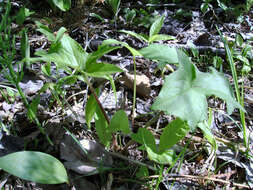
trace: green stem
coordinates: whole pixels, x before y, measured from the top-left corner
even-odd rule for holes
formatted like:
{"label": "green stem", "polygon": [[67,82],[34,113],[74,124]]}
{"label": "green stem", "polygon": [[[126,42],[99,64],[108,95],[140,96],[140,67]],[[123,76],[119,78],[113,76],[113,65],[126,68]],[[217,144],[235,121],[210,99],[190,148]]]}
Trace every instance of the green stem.
{"label": "green stem", "polygon": [[93,95],[95,99],[103,114],[109,126],[110,122],[109,118],[104,109],[95,91],[95,90],[92,85],[89,81],[88,77],[84,74],[83,76],[84,76],[85,81],[88,85],[91,91],[91,92]]}
{"label": "green stem", "polygon": [[[230,66],[232,73],[236,94],[237,101],[239,102],[242,107],[244,107],[243,95],[243,91],[242,89],[242,94],[240,94],[238,82],[238,79],[236,69],[234,62],[232,53],[228,45],[228,43],[219,30],[217,26],[216,25],[217,30],[219,33],[224,44],[225,49],[226,53]],[[245,147],[249,147],[248,146],[247,129],[245,119],[245,114],[243,110],[241,108],[240,111],[240,117],[243,129],[243,135],[244,143]]]}
{"label": "green stem", "polygon": [[133,56],[134,71],[134,83],[133,96],[133,100],[132,115],[132,127],[134,127],[135,112],[136,100],[136,65],[135,56]]}

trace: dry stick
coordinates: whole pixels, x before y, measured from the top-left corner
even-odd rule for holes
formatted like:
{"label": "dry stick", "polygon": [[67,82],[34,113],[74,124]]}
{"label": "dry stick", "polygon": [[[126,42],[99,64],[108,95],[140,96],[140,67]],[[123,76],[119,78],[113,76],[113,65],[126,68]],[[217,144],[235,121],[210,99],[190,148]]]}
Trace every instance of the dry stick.
{"label": "dry stick", "polygon": [[112,156],[117,157],[122,159],[133,163],[141,166],[144,166],[151,170],[156,171],[158,170],[154,168],[154,167],[144,163],[140,162],[141,161],[131,159],[125,156],[118,153],[112,152],[107,152]]}
{"label": "dry stick", "polygon": [[[165,179],[168,180],[181,180],[176,178],[187,178],[195,180],[209,180],[211,181],[223,183],[229,185],[235,186],[237,187],[250,189],[250,186],[243,184],[236,183],[224,180],[211,177],[205,176],[201,176],[187,175],[181,174],[183,175],[176,175],[172,174],[168,176],[170,177]],[[156,175],[152,176],[148,176],[151,178],[158,178],[159,176],[160,175]]]}

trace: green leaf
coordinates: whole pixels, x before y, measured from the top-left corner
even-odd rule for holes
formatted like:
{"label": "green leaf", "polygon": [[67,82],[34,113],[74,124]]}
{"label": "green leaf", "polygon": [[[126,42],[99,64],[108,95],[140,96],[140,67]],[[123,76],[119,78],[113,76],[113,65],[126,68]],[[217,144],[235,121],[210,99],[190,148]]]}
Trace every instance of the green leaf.
{"label": "green leaf", "polygon": [[43,34],[47,37],[49,41],[53,42],[55,41],[55,37],[52,31],[45,25],[44,25],[41,23],[37,21],[35,21],[36,26],[38,27],[37,31],[41,32]]}
{"label": "green leaf", "polygon": [[18,14],[17,12],[16,21],[18,25],[22,25],[27,17],[28,17],[33,14],[34,14],[33,10],[31,13],[30,10],[24,7],[22,7],[21,9],[20,7]]}
{"label": "green leaf", "polygon": [[118,41],[119,40],[112,39],[108,39],[103,41],[103,45],[121,45],[128,49],[131,53],[133,56],[141,56],[141,54],[135,49],[129,46],[127,43]]}
{"label": "green leaf", "polygon": [[161,34],[158,34],[151,36],[148,41],[150,43],[154,42],[155,41],[160,41],[171,40],[175,40],[176,38],[172,36]]}
{"label": "green leaf", "polygon": [[30,60],[29,62],[30,56],[30,47],[28,39],[27,32],[24,28],[22,31],[21,47],[21,50],[22,58],[25,58],[26,60],[27,67],[28,66],[30,66]]}
{"label": "green leaf", "polygon": [[51,76],[51,64],[49,63],[47,63],[43,65],[42,64],[41,69],[43,73],[44,74],[48,76]]}
{"label": "green leaf", "polygon": [[140,51],[139,49],[140,54],[146,58],[153,60],[155,60],[170,63],[178,63],[178,58],[176,48],[167,46],[168,45],[158,44],[152,44],[147,47],[143,48]]}
{"label": "green leaf", "polygon": [[178,58],[180,66],[178,70],[166,77],[165,82],[160,92],[158,97],[152,106],[152,110],[162,110],[167,114],[171,114],[180,118],[187,121],[190,127],[194,130],[197,124],[207,119],[207,103],[206,96],[214,95],[220,98],[225,100],[227,104],[229,114],[236,108],[241,108],[241,106],[234,100],[234,96],[228,80],[224,76],[223,74],[218,72],[213,68],[211,73],[204,73],[197,70],[192,64],[189,59],[182,51],[178,51]]}
{"label": "green leaf", "polygon": [[74,75],[71,75],[61,78],[57,81],[58,85],[62,86],[63,85],[72,85],[76,83],[77,81],[78,76]]}
{"label": "green leaf", "polygon": [[90,15],[90,17],[94,17],[101,21],[103,24],[105,21],[104,17],[103,19],[99,14],[94,13],[90,13],[89,17]]}
{"label": "green leaf", "polygon": [[40,59],[46,62],[54,62],[57,66],[58,68],[62,68],[66,70],[69,70],[66,68],[70,67],[74,69],[81,70],[85,70],[85,65],[88,55],[83,49],[80,44],[79,44],[74,40],[70,37],[68,35],[64,34],[60,40],[61,41],[52,44],[48,53],[45,53],[37,52],[34,54],[40,56]]}
{"label": "green leaf", "polygon": [[113,46],[104,45],[100,45],[98,48],[98,50],[90,54],[89,54],[86,64],[87,68],[90,64],[97,62],[95,61],[100,58],[104,55],[116,49],[120,48],[120,46],[115,46],[111,47]]}
{"label": "green leaf", "polygon": [[170,149],[171,150],[167,150],[161,153],[158,153],[154,151],[149,147],[147,146],[146,148],[149,158],[154,161],[160,164],[168,164],[172,165],[175,159],[176,158],[175,153],[174,151]]}
{"label": "green leaf", "polygon": [[65,11],[69,10],[71,6],[71,0],[48,0],[51,2],[60,9],[60,10]]}
{"label": "green leaf", "polygon": [[33,99],[28,108],[28,117],[31,121],[36,118],[38,107],[39,102],[40,104],[40,98],[38,95],[37,97]]}
{"label": "green leaf", "polygon": [[67,173],[62,163],[58,160],[50,155],[43,153],[39,152],[27,151],[24,151],[20,152],[16,152],[5,156],[0,158],[0,168],[9,173],[23,179],[44,184],[51,184],[68,183],[68,180]]}
{"label": "green leaf", "polygon": [[113,11],[114,15],[116,15],[118,13],[121,0],[107,0],[107,2],[111,7]]}
{"label": "green leaf", "polygon": [[204,135],[204,136],[212,146],[214,149],[215,150],[217,150],[218,147],[217,146],[215,138],[211,131],[210,127],[208,126],[206,122],[202,122],[198,124],[198,126],[202,131]]}
{"label": "green leaf", "polygon": [[150,131],[145,128],[139,128],[137,134],[132,134],[131,137],[133,140],[141,144],[145,144],[145,146],[150,148],[154,151],[155,151],[156,153],[157,149],[155,142],[155,139],[153,135]]}
{"label": "green leaf", "polygon": [[160,138],[159,151],[161,153],[165,151],[170,148],[182,139],[183,139],[190,129],[186,122],[182,121],[181,119],[177,118],[177,119],[168,124],[163,130],[163,132]]}
{"label": "green leaf", "polygon": [[97,106],[95,118],[95,125],[96,131],[98,135],[99,139],[101,142],[101,143],[107,147],[109,146],[112,138],[112,135],[109,129],[108,124],[100,108],[98,107],[100,106]]}
{"label": "green leaf", "polygon": [[123,110],[120,110],[116,112],[113,116],[110,122],[109,130],[113,133],[116,132],[121,131],[125,134],[129,134],[130,132],[129,123],[128,118],[126,114]]}
{"label": "green leaf", "polygon": [[149,33],[149,38],[150,38],[155,35],[159,33],[162,27],[164,20],[164,16],[163,16],[159,17],[159,18],[155,20],[155,22],[151,25]]}
{"label": "green leaf", "polygon": [[121,32],[122,32],[130,35],[140,40],[140,41],[147,42],[148,42],[148,39],[145,37],[141,35],[131,31],[123,30],[118,31]]}
{"label": "green leaf", "polygon": [[67,30],[65,27],[61,27],[58,31],[56,36],[56,40],[55,38],[56,42],[59,42],[63,36],[64,34]]}
{"label": "green leaf", "polygon": [[149,172],[147,167],[145,166],[140,166],[140,167],[137,173],[136,174],[137,179],[138,178],[147,177],[149,176]]}
{"label": "green leaf", "polygon": [[89,65],[89,66],[86,71],[86,73],[88,76],[97,77],[103,77],[107,75],[113,74],[119,72],[123,72],[123,70],[122,70],[118,67],[112,64],[100,63],[96,63]]}
{"label": "green leaf", "polygon": [[[91,128],[90,123],[93,118],[94,115],[98,106],[95,98],[93,94],[91,94],[88,99],[86,104],[85,111],[85,117],[87,125],[89,129]],[[97,91],[96,93],[98,94],[98,90],[100,89],[95,90]]]}

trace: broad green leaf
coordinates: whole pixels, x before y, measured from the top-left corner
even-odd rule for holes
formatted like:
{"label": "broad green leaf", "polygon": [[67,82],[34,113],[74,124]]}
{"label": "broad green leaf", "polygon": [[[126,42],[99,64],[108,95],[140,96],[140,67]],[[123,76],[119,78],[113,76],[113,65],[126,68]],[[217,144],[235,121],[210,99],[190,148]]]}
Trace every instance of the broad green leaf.
{"label": "broad green leaf", "polygon": [[147,167],[145,166],[140,166],[140,167],[137,173],[136,174],[137,179],[138,178],[147,177],[149,176],[149,172]]}
{"label": "broad green leaf", "polygon": [[186,122],[182,121],[181,119],[177,118],[177,119],[168,124],[163,130],[162,134],[160,138],[159,151],[159,153],[161,153],[169,149],[170,148],[182,139],[183,139],[190,129]]}
{"label": "broad green leaf", "polygon": [[140,41],[147,42],[148,42],[148,39],[145,37],[141,35],[131,31],[123,30],[118,31],[121,32],[122,32],[130,35],[140,40]]}
{"label": "broad green leaf", "polygon": [[[89,129],[91,128],[90,123],[93,118],[94,115],[98,106],[97,105],[96,99],[95,98],[93,94],[91,94],[88,99],[86,104],[85,111],[85,115],[86,123]],[[95,91],[97,91],[96,93],[98,94],[98,89]]]}
{"label": "broad green leaf", "polygon": [[85,70],[85,65],[88,54],[83,49],[77,42],[70,37],[68,35],[64,34],[59,42],[55,43],[52,44],[48,53],[41,53],[36,52],[35,54],[40,56],[42,61],[50,62],[54,62],[57,66],[59,68],[67,69],[67,67],[80,70]]}
{"label": "broad green leaf", "polygon": [[205,121],[200,123],[199,122],[198,126],[202,131],[204,135],[204,136],[212,146],[214,149],[215,150],[217,150],[218,147],[217,146],[215,138],[211,131],[210,127],[209,127]]}
{"label": "broad green leaf", "polygon": [[196,74],[197,70],[193,64],[191,62],[188,56],[186,56],[186,55],[183,51],[179,50],[177,50],[178,60],[180,65],[182,66],[187,78],[187,80],[192,82],[192,81],[196,79]]}
{"label": "broad green leaf", "polygon": [[141,54],[135,49],[129,46],[127,43],[118,41],[119,40],[112,39],[108,39],[103,41],[103,45],[121,45],[128,49],[131,53],[133,56],[141,56]]}
{"label": "broad green leaf", "polygon": [[164,20],[164,16],[163,16],[159,17],[159,18],[155,20],[155,22],[151,25],[149,33],[149,38],[150,38],[155,35],[157,35],[160,31],[162,27]]}
{"label": "broad green leaf", "polygon": [[87,67],[91,64],[96,62],[96,60],[100,58],[104,55],[116,49],[120,48],[120,46],[112,46],[114,47],[106,45],[102,45],[98,47],[98,50],[90,54],[89,55],[87,59],[86,65]]}
{"label": "broad green leaf", "polygon": [[57,82],[60,86],[63,85],[72,85],[76,83],[77,81],[78,76],[74,75],[70,75],[59,79]]}
{"label": "broad green leaf", "polygon": [[107,0],[107,2],[111,7],[113,11],[114,15],[116,15],[118,13],[119,9],[119,7],[121,0]]}
{"label": "broad green leaf", "polygon": [[171,40],[175,40],[175,37],[167,35],[161,34],[158,34],[151,36],[148,41],[150,43],[154,42],[155,41],[160,41]]}
{"label": "broad green leaf", "polygon": [[66,11],[70,9],[71,5],[71,0],[48,0],[51,2],[57,7],[61,10],[64,11]]}
{"label": "broad green leaf", "polygon": [[43,73],[44,74],[48,76],[51,76],[51,64],[49,63],[47,63],[43,65],[42,64],[41,69]]}
{"label": "broad green leaf", "polygon": [[149,147],[147,146],[146,148],[148,155],[149,158],[154,161],[160,164],[168,164],[172,165],[176,157],[175,153],[174,151],[170,149],[165,151],[161,153],[158,153],[154,151]]}
{"label": "broad green leaf", "polygon": [[113,133],[120,131],[121,131],[125,134],[129,134],[130,132],[129,123],[128,118],[126,114],[123,110],[120,110],[116,112],[113,116],[110,122],[109,130]]}
{"label": "broad green leaf", "polygon": [[150,131],[145,128],[139,128],[137,134],[132,134],[131,137],[133,140],[152,149],[152,150],[156,152],[157,150],[156,144],[155,143],[155,139],[153,135]]}
{"label": "broad green leaf", "polygon": [[213,68],[210,68],[212,72],[208,73],[199,72],[198,76],[196,81],[194,81],[194,86],[199,87],[200,90],[207,96],[215,95],[216,96],[226,101],[227,105],[227,111],[229,115],[232,114],[232,113],[235,108],[239,108],[245,111],[245,109],[235,100],[234,93],[227,78],[225,78],[223,74],[217,71]]}
{"label": "broad green leaf", "polygon": [[122,70],[118,67],[112,64],[100,63],[96,63],[89,65],[89,66],[86,71],[86,73],[88,76],[97,77],[103,77],[107,75],[113,74],[119,72],[123,72],[123,70]]}
{"label": "broad green leaf", "polygon": [[20,151],[22,152],[17,152],[4,156],[0,158],[0,168],[9,173],[23,179],[43,184],[51,184],[68,183],[68,178],[67,173],[62,163],[58,160],[50,155],[41,152],[27,151]]}
{"label": "broad green leaf", "polygon": [[204,73],[199,71],[192,64],[187,56],[182,52],[178,50],[179,69],[173,73],[166,77],[165,82],[160,92],[158,97],[152,106],[152,110],[162,110],[167,114],[171,114],[180,118],[187,121],[191,129],[195,129],[197,123],[201,122],[207,119],[207,103],[206,96],[214,95],[226,101],[229,113],[231,113],[234,108],[241,108],[241,106],[234,100],[234,96],[229,83],[222,73],[218,73],[214,68],[211,73]]}
{"label": "broad green leaf", "polygon": [[146,58],[153,60],[155,60],[170,63],[178,63],[178,58],[176,48],[167,46],[168,45],[158,44],[152,44],[147,47],[143,48],[140,51],[139,49],[140,54]]}
{"label": "broad green leaf", "polygon": [[28,9],[24,7],[22,7],[21,9],[20,7],[18,14],[17,12],[16,20],[17,24],[22,25],[27,17],[28,17],[33,14],[34,14],[33,10],[32,12]]}
{"label": "broad green leaf", "polygon": [[112,135],[109,129],[108,124],[100,108],[98,107],[100,106],[97,106],[95,118],[95,125],[96,131],[98,135],[99,139],[101,142],[101,143],[107,147],[109,146],[112,138]]}
{"label": "broad green leaf", "polygon": [[64,34],[67,30],[65,27],[61,27],[58,31],[56,37],[55,41],[56,39],[56,42],[60,41]]}
{"label": "broad green leaf", "polygon": [[45,25],[44,25],[38,21],[35,21],[36,26],[38,27],[37,31],[41,32],[43,34],[47,37],[49,41],[53,42],[55,41],[55,37],[52,31]]}

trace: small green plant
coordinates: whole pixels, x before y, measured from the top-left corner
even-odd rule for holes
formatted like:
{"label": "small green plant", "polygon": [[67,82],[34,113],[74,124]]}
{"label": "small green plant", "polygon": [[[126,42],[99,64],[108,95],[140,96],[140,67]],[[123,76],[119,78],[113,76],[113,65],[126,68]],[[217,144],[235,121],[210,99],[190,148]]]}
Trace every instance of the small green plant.
{"label": "small green plant", "polygon": [[118,19],[118,14],[120,10],[120,6],[121,0],[106,0],[105,2],[108,4],[112,11],[114,18],[114,22],[116,27],[117,17]]}
{"label": "small green plant", "polygon": [[[32,58],[30,62],[37,61],[41,61],[49,63],[54,62],[58,68],[62,68],[73,78],[82,80],[88,84],[92,93],[86,105],[86,121],[89,127],[93,116],[95,119],[95,127],[100,140],[107,147],[112,139],[112,134],[121,131],[125,134],[130,134],[132,139],[142,145],[142,149],[147,151],[149,158],[160,164],[172,164],[176,156],[171,147],[182,139],[190,130],[194,131],[198,127],[202,129],[207,139],[211,142],[214,142],[207,127],[203,123],[208,119],[207,114],[207,96],[214,95],[226,101],[229,114],[237,107],[243,110],[242,106],[235,101],[233,92],[228,81],[223,74],[216,71],[215,69],[211,68],[211,73],[204,73],[199,71],[192,63],[189,58],[183,51],[160,44],[150,44],[146,47],[138,51],[131,47],[126,43],[111,39],[104,41],[97,51],[90,53],[85,52],[80,45],[64,33],[66,29],[62,28],[58,31],[56,37],[46,26],[37,23],[40,31],[47,36],[52,43],[48,52],[42,51],[36,52],[37,58]],[[166,126],[163,130],[158,148],[155,142],[155,138],[151,132],[145,128],[140,128],[136,134],[131,134],[129,127],[128,122],[128,118],[123,110],[119,110],[110,120],[98,99],[97,92],[90,83],[89,77],[101,77],[109,80],[115,90],[111,74],[122,71],[118,67],[105,63],[98,63],[97,59],[107,53],[122,46],[126,47],[132,53],[134,64],[136,55],[141,55],[149,59],[161,61],[168,63],[178,63],[179,69],[166,77],[165,82],[159,95],[156,99],[151,108],[154,110],[164,111],[167,115],[173,115],[177,118]],[[162,25],[163,17],[153,24],[150,30],[150,38],[158,34]],[[133,111],[135,106],[135,97],[134,95]],[[174,102],[179,102],[176,106]]]}
{"label": "small green plant", "polygon": [[71,0],[47,0],[47,1],[54,10],[55,8],[56,7],[62,11],[66,11],[70,9],[71,5]]}
{"label": "small green plant", "polygon": [[[248,0],[240,3],[236,5],[233,4],[234,2],[230,0],[216,0],[216,4],[228,15],[232,15],[233,17],[237,18],[238,21],[243,22],[243,15],[244,13],[249,11],[252,6],[253,2],[252,0]],[[213,6],[214,3],[213,0],[202,0],[203,3],[202,3],[200,8],[203,13],[207,13],[208,11],[212,11],[214,16],[217,18],[217,17],[214,11]]]}
{"label": "small green plant", "polygon": [[[63,165],[55,158],[47,154],[39,152],[23,151],[6,155],[0,158],[0,168],[7,172],[11,174],[19,177],[23,179],[41,183],[51,184],[64,183],[64,182],[68,183],[68,179],[66,171]],[[29,105],[28,101],[19,84],[23,77],[23,66],[25,61],[21,61],[19,62],[15,60],[16,50],[15,48],[16,38],[11,32],[11,22],[16,18],[9,17],[11,6],[10,2],[8,1],[5,8],[5,12],[2,16],[2,19],[0,25],[0,64],[2,68],[2,72],[8,81],[15,87],[23,102],[28,111],[28,117],[36,123],[42,133],[46,135],[36,115],[36,113],[38,102],[39,100],[35,98]],[[29,59],[29,46],[27,46],[27,38],[26,31],[23,29],[22,34],[23,37],[21,41],[21,51],[24,59]],[[18,71],[14,70],[13,61],[20,68]],[[25,15],[18,21],[21,25],[24,20]],[[19,15],[24,13],[25,9],[21,9]],[[51,143],[50,139],[48,138],[49,142]]]}
{"label": "small green plant", "polygon": [[[244,145],[247,149],[248,152],[249,150],[249,139],[248,130],[246,124],[245,116],[244,103],[244,91],[242,86],[241,93],[239,88],[238,77],[236,67],[234,60],[234,57],[238,59],[238,55],[234,55],[234,50],[233,52],[232,45],[230,48],[228,41],[223,36],[217,26],[216,27],[224,44],[225,49],[226,53],[227,59],[229,63],[233,78],[235,88],[236,96],[237,101],[239,102],[241,106],[240,109],[240,114],[242,129],[243,135]],[[241,40],[237,41],[237,43],[241,44]],[[246,58],[240,55],[240,59],[242,58]],[[247,53],[249,51],[246,51],[246,55]]]}
{"label": "small green plant", "polygon": [[125,21],[129,24],[131,24],[136,16],[136,10],[135,9],[125,8],[123,11],[125,19]]}
{"label": "small green plant", "polygon": [[163,25],[164,20],[164,16],[160,16],[162,17],[157,18],[151,26],[149,32],[149,36],[142,34],[138,34],[134,32],[130,31],[122,30],[119,31],[128,34],[135,37],[140,40],[147,43],[152,43],[156,41],[172,40],[176,39],[173,37],[168,35],[160,34],[159,33]]}

